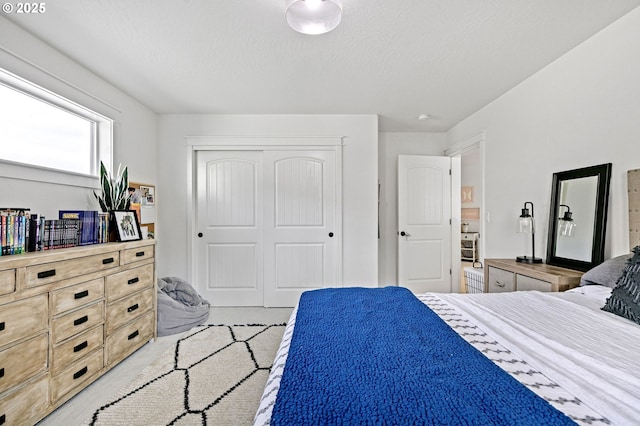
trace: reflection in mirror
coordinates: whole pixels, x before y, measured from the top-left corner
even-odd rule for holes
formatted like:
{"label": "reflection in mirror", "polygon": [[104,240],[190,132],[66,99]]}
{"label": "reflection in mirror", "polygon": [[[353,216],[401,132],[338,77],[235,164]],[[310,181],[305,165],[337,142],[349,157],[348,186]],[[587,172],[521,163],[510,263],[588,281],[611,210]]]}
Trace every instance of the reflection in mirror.
{"label": "reflection in mirror", "polygon": [[[596,176],[586,177],[562,181],[560,185],[560,194],[559,199],[561,203],[556,213],[558,218],[558,230],[556,236],[556,256],[588,262],[591,258],[591,254],[593,246],[593,224],[595,220],[597,187],[598,180]],[[567,226],[563,223],[565,215],[561,210],[566,209],[561,206],[569,206],[574,227],[573,236],[569,236],[566,230]]]}
{"label": "reflection in mirror", "polygon": [[611,172],[611,163],[596,166],[556,173],[553,176],[550,217],[547,250],[547,263],[554,265],[585,271],[600,263],[604,260],[604,250],[609,184]]}

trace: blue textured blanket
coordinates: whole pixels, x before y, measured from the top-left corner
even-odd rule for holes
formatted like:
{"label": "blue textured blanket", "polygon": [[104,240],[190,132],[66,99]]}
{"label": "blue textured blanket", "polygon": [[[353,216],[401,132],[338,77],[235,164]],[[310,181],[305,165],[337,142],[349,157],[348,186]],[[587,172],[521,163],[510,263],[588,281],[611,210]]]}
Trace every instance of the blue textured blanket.
{"label": "blue textured blanket", "polygon": [[430,309],[404,288],[389,287],[377,289],[352,288],[318,290],[303,293],[300,301],[293,335],[271,420],[272,425],[357,425],[364,424],[387,425],[559,425],[574,424],[571,420],[506,373],[464,340]]}

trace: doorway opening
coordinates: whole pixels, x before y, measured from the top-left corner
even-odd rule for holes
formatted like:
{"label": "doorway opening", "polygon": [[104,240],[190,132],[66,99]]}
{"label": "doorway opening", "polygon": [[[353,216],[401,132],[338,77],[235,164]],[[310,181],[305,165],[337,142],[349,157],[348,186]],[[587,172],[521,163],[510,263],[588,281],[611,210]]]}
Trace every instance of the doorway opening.
{"label": "doorway opening", "polygon": [[[459,222],[459,232],[453,232],[454,237],[453,246],[460,248],[454,251],[454,261],[458,266],[454,269],[457,273],[459,286],[455,289],[462,293],[468,292],[467,277],[474,277],[482,273],[481,269],[483,265],[485,233],[484,218],[487,217],[484,206],[484,132],[483,132],[461,143],[454,145],[446,154],[459,160],[460,174],[460,189],[459,200],[458,208],[453,212],[454,222]],[[453,198],[459,195],[452,194]]]}

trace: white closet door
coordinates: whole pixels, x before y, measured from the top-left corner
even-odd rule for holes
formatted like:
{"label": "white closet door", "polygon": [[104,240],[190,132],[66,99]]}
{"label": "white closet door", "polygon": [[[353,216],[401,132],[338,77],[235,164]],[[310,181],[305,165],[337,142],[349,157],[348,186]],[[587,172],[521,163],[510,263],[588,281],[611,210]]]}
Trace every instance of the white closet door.
{"label": "white closet door", "polygon": [[196,198],[196,240],[194,256],[197,288],[202,296],[216,306],[263,306],[263,206],[262,177],[262,151],[199,151],[197,155]]}
{"label": "white closet door", "polygon": [[339,250],[341,235],[336,223],[336,210],[338,206],[336,186],[336,151],[264,151],[265,176],[264,181],[264,230],[265,270],[264,288],[265,292],[265,306],[295,306],[302,291],[326,287],[334,287],[338,284]]}

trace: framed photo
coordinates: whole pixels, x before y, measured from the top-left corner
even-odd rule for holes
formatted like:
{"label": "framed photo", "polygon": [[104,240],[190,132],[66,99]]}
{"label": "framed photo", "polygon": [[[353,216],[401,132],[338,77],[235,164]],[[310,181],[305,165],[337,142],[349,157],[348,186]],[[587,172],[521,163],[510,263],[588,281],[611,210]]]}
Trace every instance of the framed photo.
{"label": "framed photo", "polygon": [[146,186],[142,185],[139,187],[139,191],[141,196],[141,203],[147,205],[154,205],[155,203],[155,187],[151,186]]}
{"label": "framed photo", "polygon": [[473,203],[474,201],[474,187],[472,186],[462,186],[461,189],[461,202],[464,203]]}
{"label": "framed photo", "polygon": [[117,210],[112,212],[112,222],[115,226],[117,234],[118,240],[122,242],[140,240],[142,239],[141,234],[140,226],[138,221],[136,212],[132,210]]}
{"label": "framed photo", "polygon": [[461,219],[472,220],[479,220],[480,218],[480,209],[478,208],[462,208],[461,211]]}

